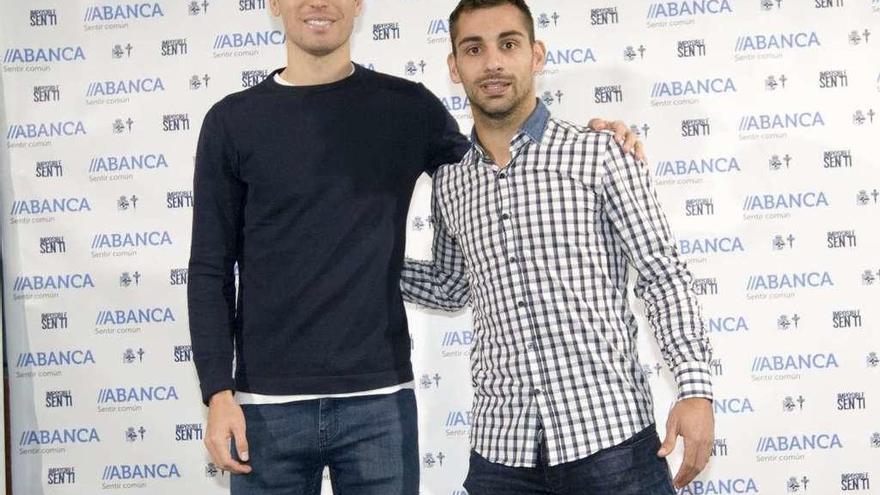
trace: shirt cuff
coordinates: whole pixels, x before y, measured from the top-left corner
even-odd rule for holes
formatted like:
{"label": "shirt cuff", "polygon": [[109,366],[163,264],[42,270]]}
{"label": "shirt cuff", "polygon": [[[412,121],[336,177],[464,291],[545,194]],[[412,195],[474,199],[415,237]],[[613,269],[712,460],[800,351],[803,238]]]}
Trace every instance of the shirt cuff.
{"label": "shirt cuff", "polygon": [[713,400],[712,379],[709,363],[696,361],[680,363],[674,370],[674,378],[678,386],[679,391],[677,400],[681,400],[693,398],[701,398]]}

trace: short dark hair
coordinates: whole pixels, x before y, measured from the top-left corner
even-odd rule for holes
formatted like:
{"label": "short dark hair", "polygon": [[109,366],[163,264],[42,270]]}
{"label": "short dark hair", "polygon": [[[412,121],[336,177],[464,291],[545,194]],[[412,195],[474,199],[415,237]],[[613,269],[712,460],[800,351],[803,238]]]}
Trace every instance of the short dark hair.
{"label": "short dark hair", "polygon": [[458,21],[461,14],[476,10],[495,7],[505,5],[512,5],[521,11],[526,20],[529,39],[532,44],[535,40],[534,18],[528,6],[524,0],[460,0],[458,4],[449,16],[449,25],[450,37],[454,54],[456,51],[455,41]]}

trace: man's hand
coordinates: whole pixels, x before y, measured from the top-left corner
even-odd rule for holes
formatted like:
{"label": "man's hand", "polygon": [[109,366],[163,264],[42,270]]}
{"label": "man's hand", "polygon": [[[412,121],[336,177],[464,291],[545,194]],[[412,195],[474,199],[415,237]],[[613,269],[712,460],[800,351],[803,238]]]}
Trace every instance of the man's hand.
{"label": "man's hand", "polygon": [[221,469],[237,474],[246,474],[251,472],[252,467],[232,459],[230,449],[230,440],[234,439],[239,458],[245,462],[249,461],[248,446],[245,434],[246,426],[242,409],[234,400],[231,391],[227,390],[214,394],[209,401],[209,408],[207,432],[204,442],[215,465]]}
{"label": "man's hand", "polygon": [[644,145],[637,137],[636,133],[631,130],[623,121],[607,121],[603,119],[595,118],[589,121],[588,126],[591,130],[597,131],[604,130],[610,130],[614,132],[615,141],[623,146],[624,153],[633,153],[636,158],[641,161],[647,163],[647,158],[644,151]]}
{"label": "man's hand", "polygon": [[684,439],[684,452],[682,464],[674,480],[675,489],[682,488],[692,481],[705,467],[709,460],[714,440],[714,413],[711,401],[701,398],[692,398],[679,401],[670,412],[667,422],[665,439],[657,455],[665,458],[675,450],[677,438],[680,434]]}

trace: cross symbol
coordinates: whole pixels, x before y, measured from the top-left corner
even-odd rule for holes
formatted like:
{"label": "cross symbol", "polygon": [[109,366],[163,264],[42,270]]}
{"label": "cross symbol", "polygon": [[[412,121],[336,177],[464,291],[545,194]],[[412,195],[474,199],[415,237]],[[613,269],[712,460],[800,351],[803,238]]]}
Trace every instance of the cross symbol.
{"label": "cross symbol", "polygon": [[644,53],[646,50],[645,46],[641,44],[638,50],[640,53],[640,58],[644,58]]}
{"label": "cross symbol", "polygon": [[129,117],[126,121],[128,128],[129,132],[131,131],[133,123],[133,120]]}
{"label": "cross symbol", "polygon": [[560,17],[560,15],[556,12],[554,11],[553,15],[551,16],[554,22],[555,27],[557,24],[557,22]]}
{"label": "cross symbol", "polygon": [[128,56],[130,57],[131,52],[133,48],[133,46],[129,43],[127,44],[126,44],[125,48]]}
{"label": "cross symbol", "polygon": [[793,247],[793,243],[795,239],[796,238],[792,235],[794,234],[790,234],[787,239],[788,239],[789,243],[789,247]]}
{"label": "cross symbol", "polygon": [[786,168],[789,168],[789,164],[792,159],[792,158],[790,155],[786,154],[783,158],[786,164]]}
{"label": "cross symbol", "polygon": [[209,3],[208,4],[207,0],[206,0],[202,2],[202,7],[204,12],[205,12],[206,14]]}
{"label": "cross symbol", "polygon": [[798,327],[798,323],[801,318],[800,319],[799,315],[795,314],[794,316],[793,314],[792,321],[793,321],[796,328]]}
{"label": "cross symbol", "polygon": [[786,76],[784,74],[780,76],[779,80],[781,81],[782,87],[783,88],[785,88],[785,83],[787,80]]}
{"label": "cross symbol", "polygon": [[419,64],[422,74],[424,74],[426,65],[427,65],[425,61],[423,60],[421,60]]}
{"label": "cross symbol", "polygon": [[205,87],[209,86],[208,85],[208,81],[211,79],[208,74],[204,74],[206,75],[201,79],[204,81]]}

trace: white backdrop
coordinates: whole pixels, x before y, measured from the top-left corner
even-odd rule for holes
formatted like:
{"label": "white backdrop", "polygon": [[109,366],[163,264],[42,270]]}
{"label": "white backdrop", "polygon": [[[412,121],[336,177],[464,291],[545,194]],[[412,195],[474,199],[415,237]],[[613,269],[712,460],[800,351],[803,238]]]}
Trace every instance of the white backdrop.
{"label": "white backdrop", "polygon": [[[880,375],[877,301],[880,294],[880,165],[876,150],[880,116],[880,0],[712,0],[652,2],[644,0],[537,0],[530,2],[549,50],[547,70],[539,77],[539,93],[556,116],[584,123],[595,115],[625,120],[641,133],[664,206],[697,281],[715,350],[717,440],[711,466],[682,494],[880,493]],[[222,96],[255,83],[284,62],[283,36],[263,0],[120,2],[9,0],[0,3],[4,143],[2,184],[4,287],[10,377],[12,477],[15,494],[115,493],[222,494],[229,477],[211,466],[201,443],[205,418],[190,353],[185,298],[194,146],[204,112]],[[467,353],[471,338],[469,314],[447,316],[409,308],[420,405],[422,494],[463,495],[470,399]],[[472,125],[462,92],[446,76],[450,0],[368,0],[355,32],[354,60],[369,67],[422,82],[440,96],[467,132]],[[641,359],[653,385],[660,429],[673,396],[672,380],[643,321]],[[430,244],[429,181],[424,177],[416,192],[410,218],[408,255],[426,258]]]}

